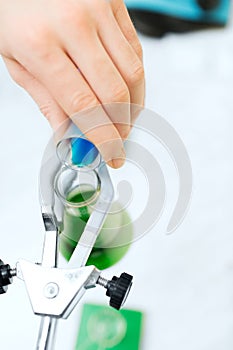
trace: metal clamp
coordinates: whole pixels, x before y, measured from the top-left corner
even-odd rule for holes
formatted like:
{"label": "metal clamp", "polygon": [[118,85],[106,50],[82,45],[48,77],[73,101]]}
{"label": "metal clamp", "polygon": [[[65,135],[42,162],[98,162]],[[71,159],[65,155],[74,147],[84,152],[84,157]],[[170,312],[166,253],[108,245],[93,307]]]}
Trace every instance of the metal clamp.
{"label": "metal clamp", "polygon": [[[57,266],[58,256],[58,228],[57,219],[54,210],[54,179],[61,165],[58,160],[54,148],[49,156],[43,164],[40,175],[40,191],[43,198],[41,208],[45,230],[44,243],[41,264],[32,263],[25,260],[19,260],[15,269],[11,269],[9,265],[5,265],[0,259],[0,293],[5,293],[7,289],[7,285],[12,282],[12,277],[16,276],[24,281],[31,303],[34,313],[41,316],[41,321],[36,350],[53,350],[57,323],[59,318],[67,318],[75,307],[87,289],[95,287],[97,283],[107,289],[106,295],[110,297],[110,305],[119,309],[124,302],[132,284],[132,277],[124,272],[119,278],[115,276],[109,281],[100,276],[100,271],[94,266],[85,266],[86,263],[101,229],[112,202],[114,194],[112,183],[106,165],[99,154],[100,160],[99,165],[95,170],[101,180],[101,184],[100,193],[97,202],[93,211],[89,218],[84,230],[66,268],[60,268]],[[72,126],[65,135],[72,131]]]}

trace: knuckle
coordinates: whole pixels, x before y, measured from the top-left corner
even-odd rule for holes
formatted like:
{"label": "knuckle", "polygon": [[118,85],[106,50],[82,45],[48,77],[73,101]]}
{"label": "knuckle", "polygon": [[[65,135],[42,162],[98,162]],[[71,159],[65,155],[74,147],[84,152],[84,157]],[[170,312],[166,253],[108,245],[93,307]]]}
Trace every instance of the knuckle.
{"label": "knuckle", "polygon": [[140,85],[144,80],[144,69],[142,63],[138,64],[137,65],[134,69],[129,78],[128,85],[129,83],[130,87],[134,87]]}
{"label": "knuckle", "polygon": [[[33,56],[34,56],[40,59],[47,60],[47,59],[50,54],[51,50],[51,44],[50,35],[49,31],[44,28],[39,29],[35,27],[34,26],[26,36],[25,41],[25,51],[32,52],[33,52]],[[27,57],[27,61],[31,59],[32,58]]]}
{"label": "knuckle", "polygon": [[[58,18],[59,23],[65,24],[67,27],[67,23],[69,23],[69,25],[72,25],[76,23],[77,26],[79,26],[83,25],[83,22],[85,18],[83,11],[80,8],[80,11],[76,11],[76,9],[72,6],[68,6],[67,4],[63,6],[63,7],[59,12],[57,16]],[[82,14],[83,12],[83,16]]]}
{"label": "knuckle", "polygon": [[41,112],[45,117],[49,122],[50,120],[52,115],[51,111],[52,113],[52,103],[48,102],[40,105],[39,104],[39,108]]}
{"label": "knuckle", "polygon": [[107,2],[103,0],[86,0],[86,4],[87,2],[88,6],[92,6],[90,7],[95,9],[95,11],[98,11],[99,9],[100,12],[106,8]]}
{"label": "knuckle", "polygon": [[70,115],[72,115],[86,108],[91,107],[97,105],[97,101],[95,97],[90,93],[85,92],[81,91],[77,91],[73,96],[71,99],[70,106]]}
{"label": "knuckle", "polygon": [[66,27],[68,26],[71,28],[75,28],[76,30],[84,27],[88,27],[90,24],[90,14],[88,10],[87,2],[85,3],[80,4],[79,2],[70,1],[66,1],[60,0],[59,6],[58,7],[56,11],[56,20],[59,25],[62,25]]}
{"label": "knuckle", "polygon": [[31,30],[26,33],[26,39],[27,45],[36,50],[40,49],[42,45],[46,42],[47,42],[46,38],[48,37],[48,34],[44,26],[44,28],[37,26],[39,25],[34,24],[31,26]]}
{"label": "knuckle", "polygon": [[63,19],[68,19],[71,17],[73,17],[73,15],[75,7],[75,2],[71,1],[56,0],[56,7],[54,8],[54,12],[55,18],[60,20]]}
{"label": "knuckle", "polygon": [[126,85],[124,84],[122,84],[119,86],[120,85],[113,87],[112,92],[112,94],[109,99],[112,102],[129,102],[130,100],[130,94],[128,89]]}

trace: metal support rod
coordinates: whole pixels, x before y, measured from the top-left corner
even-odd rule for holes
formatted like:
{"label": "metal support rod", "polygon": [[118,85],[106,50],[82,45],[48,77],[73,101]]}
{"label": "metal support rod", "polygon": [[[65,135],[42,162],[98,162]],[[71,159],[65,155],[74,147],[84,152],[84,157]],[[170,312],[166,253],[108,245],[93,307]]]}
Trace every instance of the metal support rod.
{"label": "metal support rod", "polygon": [[[56,226],[53,215],[51,214],[52,210],[49,210],[50,214],[46,213],[47,211],[42,206],[42,215],[45,227],[45,235],[43,252],[42,259],[42,266],[47,267],[57,267],[57,254],[58,234]],[[40,326],[36,350],[52,350],[54,347],[56,330],[58,319],[49,316],[41,317],[41,321]]]}
{"label": "metal support rod", "polygon": [[55,336],[57,324],[57,319],[52,317],[46,316],[45,316],[41,318],[41,320],[39,332],[38,339],[36,347],[36,350],[52,350],[54,349],[55,341]]}

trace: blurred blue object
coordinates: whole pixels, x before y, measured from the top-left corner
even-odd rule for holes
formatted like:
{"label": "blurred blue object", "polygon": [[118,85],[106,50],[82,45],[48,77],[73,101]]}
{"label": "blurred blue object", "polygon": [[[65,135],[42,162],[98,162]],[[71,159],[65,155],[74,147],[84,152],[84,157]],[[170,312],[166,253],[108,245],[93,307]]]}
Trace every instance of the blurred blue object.
{"label": "blurred blue object", "polygon": [[150,33],[149,26],[159,27],[158,33],[163,34],[167,32],[183,32],[196,29],[201,29],[212,26],[223,26],[226,24],[229,17],[230,9],[230,0],[150,0],[125,0],[125,3],[134,22],[136,27],[140,30],[148,33],[153,35],[153,29]]}
{"label": "blurred blue object", "polygon": [[98,151],[94,144],[87,140],[88,139],[80,138],[74,138],[71,140],[72,156],[72,163],[80,167],[87,166],[93,163],[96,158],[98,154]]}

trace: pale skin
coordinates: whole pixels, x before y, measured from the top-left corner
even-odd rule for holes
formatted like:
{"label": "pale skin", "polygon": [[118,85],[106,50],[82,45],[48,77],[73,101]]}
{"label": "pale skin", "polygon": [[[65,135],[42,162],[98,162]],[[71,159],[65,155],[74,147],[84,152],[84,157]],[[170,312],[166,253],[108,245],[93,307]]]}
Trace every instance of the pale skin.
{"label": "pale skin", "polygon": [[[67,118],[71,118],[86,135],[99,149],[110,166],[118,169],[124,162],[124,153],[123,140],[127,138],[134,119],[130,112],[130,103],[143,106],[144,100],[144,73],[142,59],[142,49],[135,30],[122,0],[0,0],[0,52],[12,78],[30,94],[51,125],[53,129],[57,129]],[[104,110],[99,118],[79,118],[79,112],[87,108],[102,104],[115,102],[126,103],[127,107],[122,114],[122,124],[116,122],[114,113]]]}

